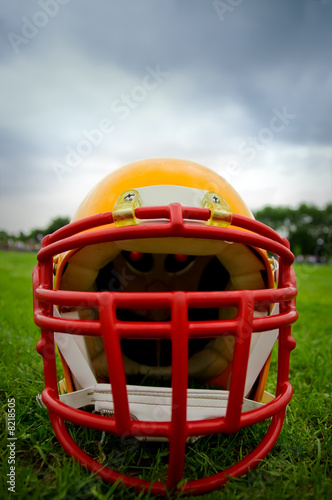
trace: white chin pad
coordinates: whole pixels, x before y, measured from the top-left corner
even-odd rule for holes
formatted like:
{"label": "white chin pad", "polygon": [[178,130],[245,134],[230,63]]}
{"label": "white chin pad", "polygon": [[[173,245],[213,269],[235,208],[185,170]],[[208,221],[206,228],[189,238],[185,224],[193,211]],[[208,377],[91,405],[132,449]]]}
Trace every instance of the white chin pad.
{"label": "white chin pad", "polygon": [[[159,422],[171,420],[172,402],[172,389],[168,388],[137,386],[127,385],[129,408],[132,418],[143,421],[150,421]],[[187,396],[187,421],[215,418],[225,416],[227,407],[229,392],[220,390],[194,389],[188,389]],[[110,384],[97,384],[93,387],[89,387],[72,393],[61,395],[60,400],[71,407],[78,408],[93,404],[95,411],[104,412],[113,412],[114,408]],[[244,412],[260,407],[262,404],[244,398],[242,410]]]}

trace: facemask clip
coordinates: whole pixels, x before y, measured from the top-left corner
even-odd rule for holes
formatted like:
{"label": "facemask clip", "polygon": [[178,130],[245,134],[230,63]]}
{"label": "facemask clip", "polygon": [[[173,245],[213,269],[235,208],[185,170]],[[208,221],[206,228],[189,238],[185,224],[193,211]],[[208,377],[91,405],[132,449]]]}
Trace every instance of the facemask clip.
{"label": "facemask clip", "polygon": [[202,207],[210,209],[210,217],[206,223],[207,225],[223,227],[230,227],[232,220],[232,210],[224,198],[217,193],[213,192],[207,192],[202,201]]}
{"label": "facemask clip", "polygon": [[130,226],[139,224],[139,219],[136,218],[135,212],[136,208],[142,206],[142,200],[138,191],[134,189],[126,191],[120,195],[115,204],[113,210],[113,217],[116,227]]}

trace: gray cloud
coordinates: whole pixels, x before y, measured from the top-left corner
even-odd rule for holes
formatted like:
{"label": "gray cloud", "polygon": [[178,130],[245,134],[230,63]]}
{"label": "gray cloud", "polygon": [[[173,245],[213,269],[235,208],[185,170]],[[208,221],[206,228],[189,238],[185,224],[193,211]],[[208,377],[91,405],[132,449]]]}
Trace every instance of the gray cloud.
{"label": "gray cloud", "polygon": [[[90,187],[110,170],[127,162],[150,156],[176,156],[204,163],[224,174],[256,209],[271,200],[275,203],[294,204],[305,201],[321,204],[331,199],[332,119],[331,114],[332,76],[331,63],[332,29],[332,3],[328,0],[273,0],[266,2],[255,0],[239,2],[223,1],[230,8],[221,15],[219,4],[212,0],[126,0],[120,1],[32,0],[23,3],[9,1],[2,7],[0,57],[1,104],[0,125],[1,211],[7,216],[0,220],[0,227],[16,230],[47,224],[52,216],[71,214]],[[59,181],[53,164],[65,164],[69,151],[77,151],[87,133],[98,128],[103,119],[112,120],[113,129]],[[168,74],[155,88],[139,98],[148,67]],[[276,131],[270,125],[276,109],[281,114],[284,110],[294,117]],[[19,214],[5,208],[18,200],[27,210]],[[320,166],[320,175],[314,176],[313,164]],[[265,173],[264,190],[259,189],[263,172]],[[234,174],[233,164],[241,174]],[[123,101],[130,98],[131,107]]]}

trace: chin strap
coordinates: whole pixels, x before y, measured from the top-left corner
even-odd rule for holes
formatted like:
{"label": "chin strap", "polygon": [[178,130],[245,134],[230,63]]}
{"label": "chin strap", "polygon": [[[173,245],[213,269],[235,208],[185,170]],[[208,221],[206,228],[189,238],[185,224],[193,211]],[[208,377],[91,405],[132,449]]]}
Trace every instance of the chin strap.
{"label": "chin strap", "polygon": [[[171,421],[172,405],[172,389],[168,388],[137,386],[132,386],[127,386],[129,407],[132,418],[136,420],[160,422],[163,421]],[[188,389],[187,394],[187,421],[210,419],[225,416],[227,407],[229,391],[220,390],[198,389]],[[112,415],[114,410],[113,400],[110,384],[97,384],[93,386],[67,394],[60,395],[60,401],[74,408],[80,408],[89,405],[93,405],[96,412],[104,413]],[[262,406],[262,404],[248,399],[244,399],[242,411],[246,412]]]}

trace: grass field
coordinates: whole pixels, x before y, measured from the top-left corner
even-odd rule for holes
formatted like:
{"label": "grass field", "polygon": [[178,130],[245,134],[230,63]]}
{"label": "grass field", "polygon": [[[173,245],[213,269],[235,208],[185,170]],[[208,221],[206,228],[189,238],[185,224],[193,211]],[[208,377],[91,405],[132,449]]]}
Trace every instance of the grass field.
{"label": "grass field", "polygon": [[[40,333],[33,322],[32,311],[31,273],[36,261],[36,254],[0,252],[1,308],[0,316],[1,432],[1,473],[0,498],[61,499],[120,499],[149,498],[116,486],[106,484],[86,472],[67,456],[55,438],[46,412],[37,406],[35,396],[43,390],[42,361],[35,348]],[[283,430],[275,447],[259,466],[241,479],[231,480],[222,489],[198,498],[216,499],[224,496],[228,499],[325,499],[332,498],[331,465],[331,439],[332,323],[332,266],[296,265],[299,295],[297,303],[300,319],[292,330],[298,344],[291,358],[291,382],[294,388],[294,396],[289,406]],[[211,441],[204,439],[189,455],[188,468],[193,468],[193,475],[200,473],[206,469],[213,473],[217,459],[222,453],[231,461],[232,439],[221,441]],[[150,474],[153,445],[136,446],[131,442],[112,458],[122,460],[121,465],[126,468],[125,455],[138,454],[143,476]],[[8,447],[8,428],[6,417],[10,414],[9,407],[15,406],[15,452]],[[9,461],[12,457],[15,462],[15,493],[8,491],[10,466]],[[164,449],[160,448],[152,468],[162,475]],[[253,438],[249,429],[241,446]],[[9,405],[8,400],[16,402]]]}

